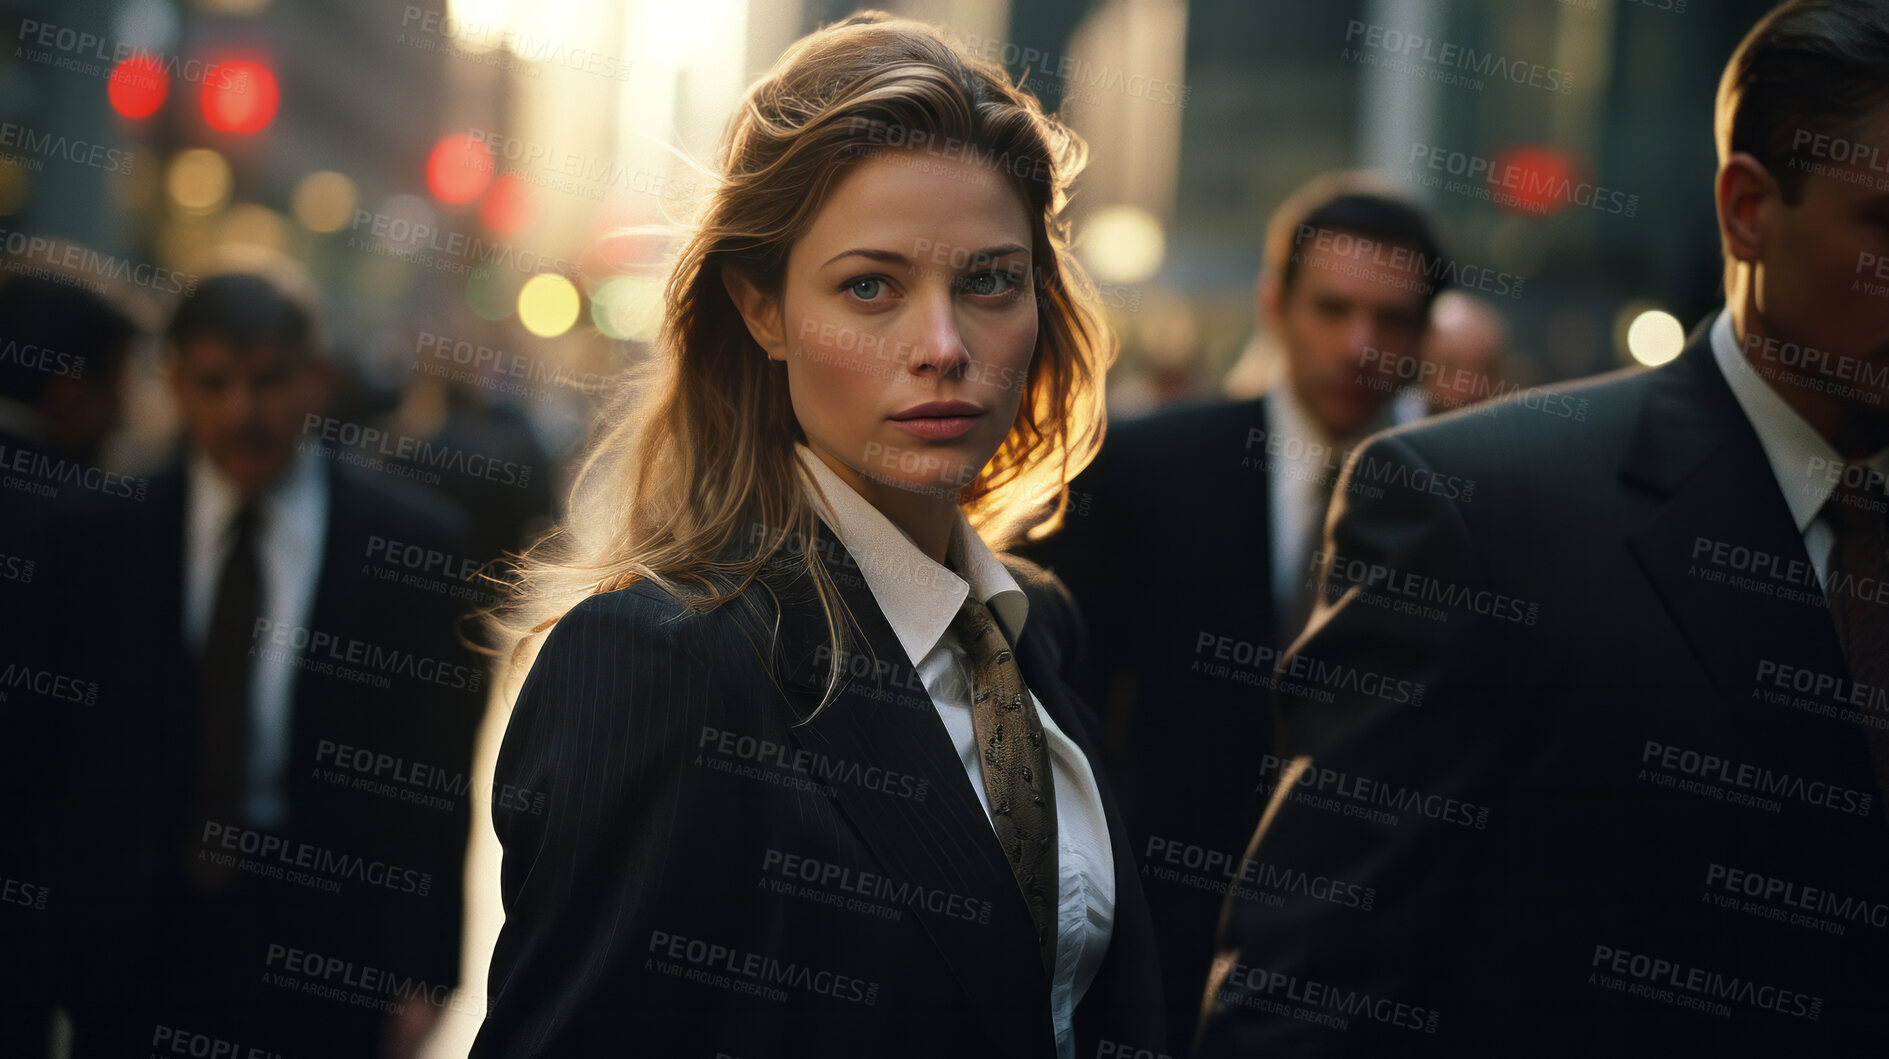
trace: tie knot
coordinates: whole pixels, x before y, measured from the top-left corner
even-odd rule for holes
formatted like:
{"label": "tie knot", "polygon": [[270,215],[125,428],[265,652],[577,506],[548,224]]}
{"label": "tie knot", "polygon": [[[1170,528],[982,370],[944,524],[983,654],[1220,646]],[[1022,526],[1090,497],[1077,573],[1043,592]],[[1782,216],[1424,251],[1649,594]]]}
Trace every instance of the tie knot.
{"label": "tie knot", "polygon": [[1826,502],[1822,512],[1834,532],[1842,536],[1854,532],[1866,532],[1883,524],[1885,511],[1889,511],[1889,484],[1882,473],[1862,465],[1845,465],[1836,488]]}
{"label": "tie knot", "polygon": [[229,523],[231,532],[239,537],[253,534],[259,529],[262,518],[259,501],[251,499],[242,503],[232,516]]}
{"label": "tie knot", "polygon": [[972,597],[967,597],[952,620],[951,628],[960,638],[967,649],[975,649],[985,644],[991,635],[998,632],[994,616],[986,604]]}

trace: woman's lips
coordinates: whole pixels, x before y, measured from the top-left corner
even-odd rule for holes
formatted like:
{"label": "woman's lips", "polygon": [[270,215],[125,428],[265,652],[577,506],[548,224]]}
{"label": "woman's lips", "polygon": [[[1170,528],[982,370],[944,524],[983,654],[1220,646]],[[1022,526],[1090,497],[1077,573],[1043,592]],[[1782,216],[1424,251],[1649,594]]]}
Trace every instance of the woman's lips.
{"label": "woman's lips", "polygon": [[975,415],[942,415],[938,416],[917,416],[891,420],[896,426],[918,437],[930,440],[946,440],[958,437],[972,429],[979,417]]}

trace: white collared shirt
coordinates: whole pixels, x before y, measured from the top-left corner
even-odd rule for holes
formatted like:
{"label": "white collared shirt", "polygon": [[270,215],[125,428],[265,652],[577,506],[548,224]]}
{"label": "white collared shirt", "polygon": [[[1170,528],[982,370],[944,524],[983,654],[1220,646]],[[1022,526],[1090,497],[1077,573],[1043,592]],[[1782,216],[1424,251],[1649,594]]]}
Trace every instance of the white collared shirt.
{"label": "white collared shirt", "polygon": [[[317,452],[299,452],[281,476],[258,494],[258,556],[262,581],[262,617],[290,628],[307,626],[311,615],[325,541],[329,500],[326,468]],[[195,657],[201,657],[209,627],[218,581],[235,541],[233,522],[243,498],[207,457],[197,453],[188,463],[183,626],[187,644]],[[250,741],[245,756],[247,772],[242,810],[248,824],[265,829],[282,825],[287,816],[284,782],[291,732],[294,678],[299,669],[293,657],[272,664],[258,653],[251,666],[249,691]]]}
{"label": "white collared shirt", "polygon": [[[986,603],[1014,645],[1029,611],[1026,594],[959,511],[949,547],[950,564],[969,578],[931,560],[906,535],[802,444],[797,450],[824,495],[812,497],[823,518],[860,567],[861,574],[915,668],[952,740],[981,806],[990,813],[971,712],[972,682],[966,654],[950,624],[969,593]],[[1091,765],[1078,746],[1063,733],[1032,690],[1049,748],[1056,801],[1059,882],[1057,943],[1051,992],[1051,1011],[1060,1059],[1074,1059],[1073,1014],[1102,963],[1112,932],[1116,894],[1114,862],[1105,815]]]}
{"label": "white collared shirt", "polygon": [[[1295,620],[1307,581],[1315,575],[1309,559],[1322,543],[1324,519],[1349,450],[1332,438],[1301,404],[1288,379],[1282,379],[1264,394],[1269,439],[1278,455],[1266,471],[1272,541],[1272,601],[1281,641],[1296,636],[1300,629],[1284,627]],[[1392,402],[1379,414],[1376,423],[1387,427],[1399,406]]]}
{"label": "white collared shirt", "polygon": [[1283,627],[1294,619],[1306,580],[1312,576],[1308,560],[1319,545],[1319,507],[1324,491],[1320,479],[1338,474],[1341,457],[1332,452],[1333,443],[1303,409],[1287,380],[1281,380],[1264,395],[1269,441],[1278,454],[1266,472],[1272,539],[1272,601],[1281,641],[1296,635],[1300,630]]}
{"label": "white collared shirt", "polygon": [[[1802,538],[1820,584],[1827,586],[1826,567],[1835,536],[1833,528],[1819,515],[1836,488],[1836,476],[1829,469],[1848,462],[1761,377],[1742,352],[1729,309],[1724,309],[1710,328],[1711,351],[1735,398],[1754,429]],[[1889,447],[1860,462],[1881,472],[1889,468]]]}

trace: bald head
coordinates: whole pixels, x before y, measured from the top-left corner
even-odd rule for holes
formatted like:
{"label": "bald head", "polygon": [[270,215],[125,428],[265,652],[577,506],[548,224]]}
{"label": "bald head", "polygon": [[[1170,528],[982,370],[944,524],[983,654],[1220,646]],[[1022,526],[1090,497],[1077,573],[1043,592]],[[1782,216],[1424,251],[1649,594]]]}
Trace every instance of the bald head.
{"label": "bald head", "polygon": [[1437,369],[1427,375],[1426,392],[1431,413],[1439,413],[1469,404],[1500,391],[1510,332],[1504,319],[1489,303],[1461,291],[1451,290],[1437,296],[1423,348],[1423,358]]}

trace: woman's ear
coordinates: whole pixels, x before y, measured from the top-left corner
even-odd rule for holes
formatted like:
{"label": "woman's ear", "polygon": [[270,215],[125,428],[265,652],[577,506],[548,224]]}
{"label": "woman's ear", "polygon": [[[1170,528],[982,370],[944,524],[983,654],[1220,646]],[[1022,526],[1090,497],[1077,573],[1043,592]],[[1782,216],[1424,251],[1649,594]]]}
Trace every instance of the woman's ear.
{"label": "woman's ear", "polygon": [[779,298],[762,291],[749,273],[733,265],[725,264],[721,268],[721,278],[731,300],[742,316],[751,335],[771,359],[787,361],[787,350]]}

